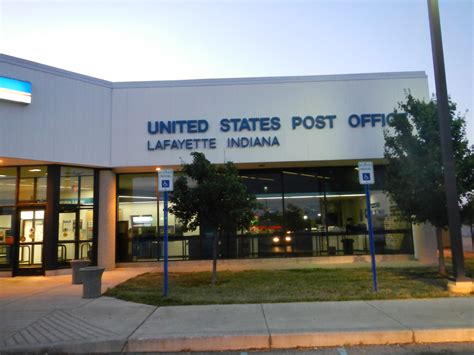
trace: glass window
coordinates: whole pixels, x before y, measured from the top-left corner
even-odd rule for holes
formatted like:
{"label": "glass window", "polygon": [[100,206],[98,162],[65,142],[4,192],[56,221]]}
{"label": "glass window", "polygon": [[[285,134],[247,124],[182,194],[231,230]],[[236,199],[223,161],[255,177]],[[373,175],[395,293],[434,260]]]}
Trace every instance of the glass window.
{"label": "glass window", "polygon": [[157,220],[158,210],[156,191],[156,185],[157,175],[152,173],[150,174],[128,174],[120,175],[118,181],[118,202],[117,235],[118,260],[141,260],[158,259],[158,254]]}
{"label": "glass window", "polygon": [[282,188],[281,174],[277,171],[276,173],[264,171],[241,171],[241,177],[242,181],[247,187],[248,191],[256,196],[258,206],[255,212],[255,217],[250,232],[256,234],[278,234],[282,232],[283,226],[283,211]]}
{"label": "glass window", "polygon": [[79,255],[79,259],[87,258],[92,251],[93,237],[93,209],[81,209],[79,212],[79,230],[78,228],[79,236],[78,234],[79,240],[79,249],[78,251]]}
{"label": "glass window", "polygon": [[[320,253],[322,246],[322,233],[317,233],[325,231],[323,188],[323,185],[327,179],[319,174],[318,170],[310,169],[291,169],[282,171],[282,175],[284,188],[284,200],[285,208],[284,212],[285,230],[284,243],[287,254],[289,251],[293,255],[306,255],[310,256]],[[281,237],[280,245],[283,244],[283,237]],[[274,249],[278,249],[276,244]]]}
{"label": "glass window", "polygon": [[[160,194],[160,200],[157,204],[157,173],[144,173],[142,174],[123,174],[118,177],[118,204],[117,227],[117,261],[126,261],[155,260],[162,254],[158,240],[158,236],[163,236],[164,230],[164,224],[163,211],[164,207],[163,194]],[[170,239],[169,252],[170,257],[182,258],[187,253],[186,246],[180,239],[173,241],[174,237],[193,236],[199,235],[199,229],[184,233],[179,221],[173,214],[168,213],[168,231]]]}
{"label": "glass window", "polygon": [[315,171],[283,171],[283,178],[285,189],[284,193],[285,205],[285,230],[290,233],[299,232],[303,232],[320,231],[324,230],[324,221],[322,215],[322,199],[321,186],[323,177],[319,176]]}
{"label": "glass window", "polygon": [[119,193],[119,202],[144,202],[154,200],[156,201],[156,182],[157,178],[156,174],[149,173],[145,174],[125,174],[119,175],[118,189]]}
{"label": "glass window", "polygon": [[28,202],[46,202],[47,178],[47,166],[29,166],[27,167],[20,167],[20,178],[19,197],[19,201]]}
{"label": "glass window", "polygon": [[61,212],[59,215],[59,228],[58,241],[74,241],[76,232],[76,212]]}
{"label": "glass window", "polygon": [[67,176],[65,177],[61,176],[60,185],[60,204],[78,204],[79,198],[79,178],[75,176]]}
{"label": "glass window", "polygon": [[16,201],[16,182],[17,168],[0,168],[0,205],[15,205]]}
{"label": "glass window", "polygon": [[318,176],[325,178],[325,184],[324,188],[328,191],[335,192],[353,193],[358,192],[363,192],[363,188],[359,183],[357,170],[353,167],[326,167],[318,169]]}
{"label": "glass window", "polygon": [[93,210],[91,209],[81,209],[79,213],[80,220],[79,227],[79,239],[82,241],[91,241],[93,238]]}
{"label": "glass window", "polygon": [[71,204],[92,205],[93,203],[94,178],[92,169],[79,168],[73,167],[61,167],[60,190],[60,204]]}
{"label": "glass window", "polygon": [[92,175],[89,175],[85,176],[81,176],[80,179],[80,204],[83,205],[91,205],[93,204],[94,194],[94,176]]}
{"label": "glass window", "polygon": [[20,185],[19,190],[20,188],[19,197],[19,201],[31,201],[35,200],[35,183],[33,179],[20,179]]}
{"label": "glass window", "polygon": [[361,186],[358,182],[358,173],[353,167],[324,167],[311,169],[296,169],[283,171],[285,191],[285,216],[287,223],[287,229],[293,232],[304,231],[346,233],[346,224],[355,225],[364,221],[363,212],[364,194]]}
{"label": "glass window", "polygon": [[[168,213],[168,233],[170,238],[180,236],[184,237],[193,236],[200,236],[200,228],[195,228],[197,230],[184,232],[183,229],[183,225],[179,219],[175,217],[173,213]],[[160,214],[159,218],[159,222],[160,236],[163,236],[164,232],[164,217],[162,211],[164,211],[164,204],[163,195],[160,195],[159,208]],[[167,208],[171,208],[173,204],[169,203]]]}
{"label": "glass window", "polygon": [[[367,245],[365,196],[354,167],[320,167],[318,168],[293,168],[278,170],[240,170],[240,176],[249,191],[256,196],[258,205],[255,211],[251,228],[244,235],[230,236],[228,240],[224,238],[224,255],[256,255],[260,256],[299,255],[332,255],[350,253],[349,243],[353,248],[352,252],[367,253]],[[162,195],[157,201],[157,176],[154,172],[144,174],[124,174],[118,176],[117,261],[146,260],[155,260],[161,253],[159,238],[163,233],[163,206]],[[168,215],[170,242],[170,256],[181,257],[202,257],[206,251],[206,239],[189,238],[182,242],[184,236],[199,235],[199,231],[184,234],[178,220],[172,214]],[[374,227],[379,229],[380,238],[384,238],[384,229],[397,227],[396,219],[390,217],[393,207],[385,196],[375,184],[372,195],[372,204]],[[394,250],[399,247],[394,243],[405,239],[404,235],[384,244]],[[232,254],[233,244],[238,251]],[[375,168],[381,170],[378,175],[382,176],[383,168]]]}
{"label": "glass window", "polygon": [[69,266],[69,261],[73,259],[82,259],[91,258],[92,247],[93,243],[93,211],[92,207],[94,202],[94,170],[85,168],[61,166],[60,185],[60,207],[58,235],[58,265]]}

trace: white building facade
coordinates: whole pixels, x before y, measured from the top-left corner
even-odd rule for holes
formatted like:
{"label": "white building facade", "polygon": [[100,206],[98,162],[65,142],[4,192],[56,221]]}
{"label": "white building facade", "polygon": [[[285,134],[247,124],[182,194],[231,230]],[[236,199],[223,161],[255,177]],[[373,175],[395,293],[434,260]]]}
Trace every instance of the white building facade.
{"label": "white building facade", "polygon": [[[69,266],[69,260],[89,257],[96,263],[111,268],[118,262],[159,260],[161,256],[162,208],[156,185],[156,167],[178,170],[183,162],[190,162],[192,151],[203,152],[212,163],[219,164],[229,161],[236,163],[244,182],[260,203],[252,229],[228,235],[221,245],[221,258],[248,258],[290,256],[311,256],[367,253],[366,219],[363,192],[354,169],[359,161],[373,161],[376,168],[376,183],[371,201],[380,253],[413,253],[410,226],[399,221],[396,210],[383,192],[383,134],[398,104],[409,93],[418,98],[429,98],[427,75],[423,72],[385,73],[321,76],[112,83],[13,57],[0,54],[0,79],[4,77],[6,95],[0,101],[0,269],[13,275],[50,273]],[[210,257],[210,245],[204,229],[186,234],[181,231],[179,221],[170,216],[170,255],[176,259],[201,259]],[[30,103],[11,101],[10,79],[30,88]]]}

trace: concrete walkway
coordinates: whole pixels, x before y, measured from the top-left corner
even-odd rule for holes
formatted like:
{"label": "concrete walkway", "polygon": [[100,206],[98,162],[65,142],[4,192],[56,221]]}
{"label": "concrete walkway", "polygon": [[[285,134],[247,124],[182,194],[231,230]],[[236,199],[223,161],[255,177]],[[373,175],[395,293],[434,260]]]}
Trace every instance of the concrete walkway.
{"label": "concrete walkway", "polygon": [[[415,300],[329,302],[268,304],[156,307],[122,301],[112,298],[82,299],[82,285],[71,285],[71,276],[25,277],[0,279],[0,351],[110,352],[175,351],[191,350],[196,351],[285,348],[366,344],[379,344],[474,341],[474,297]],[[103,291],[129,278],[152,269],[135,267],[103,273]]]}

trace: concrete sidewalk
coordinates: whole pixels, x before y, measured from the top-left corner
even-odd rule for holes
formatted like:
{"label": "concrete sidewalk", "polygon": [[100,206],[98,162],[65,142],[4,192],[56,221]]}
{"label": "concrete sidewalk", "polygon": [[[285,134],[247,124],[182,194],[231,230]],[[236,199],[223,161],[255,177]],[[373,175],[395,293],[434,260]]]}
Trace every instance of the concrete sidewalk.
{"label": "concrete sidewalk", "polygon": [[[196,351],[285,348],[346,345],[474,341],[474,297],[414,300],[330,302],[162,307],[156,307],[122,301],[107,297],[95,299],[82,299],[82,285],[70,285],[71,276],[56,276],[0,279],[0,351],[111,352],[130,351],[134,352],[153,351]],[[151,268],[129,268],[104,273],[103,290],[136,275],[151,270]]]}

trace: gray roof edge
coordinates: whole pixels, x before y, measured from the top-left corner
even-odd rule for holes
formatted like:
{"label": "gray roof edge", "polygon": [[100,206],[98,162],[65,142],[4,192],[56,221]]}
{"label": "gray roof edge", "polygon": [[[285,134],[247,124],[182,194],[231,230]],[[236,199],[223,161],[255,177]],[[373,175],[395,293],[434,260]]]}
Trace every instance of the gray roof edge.
{"label": "gray roof edge", "polygon": [[14,65],[33,70],[35,70],[50,74],[56,75],[80,81],[101,86],[109,88],[112,88],[112,82],[81,74],[65,70],[50,66],[35,62],[12,56],[0,53],[0,61],[5,63]]}
{"label": "gray roof edge", "polygon": [[390,72],[349,74],[323,75],[295,76],[257,77],[225,78],[158,81],[142,81],[120,82],[112,82],[65,70],[31,61],[16,57],[0,53],[0,62],[2,62],[48,73],[114,89],[143,88],[182,87],[205,86],[230,85],[248,85],[265,84],[288,83],[322,82],[329,81],[381,80],[392,79],[427,78],[426,72],[422,71]]}
{"label": "gray roof edge", "polygon": [[344,81],[367,80],[405,79],[414,78],[427,78],[425,71],[408,71],[406,72],[392,72],[370,73],[348,74],[324,75],[296,76],[260,77],[227,78],[213,79],[174,80],[166,81],[148,81],[126,82],[113,82],[113,89],[143,88],[179,87],[206,86],[231,85],[239,85],[289,83],[321,82],[330,81]]}

